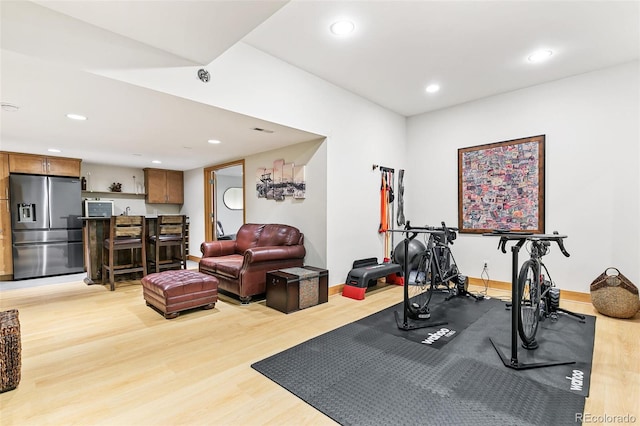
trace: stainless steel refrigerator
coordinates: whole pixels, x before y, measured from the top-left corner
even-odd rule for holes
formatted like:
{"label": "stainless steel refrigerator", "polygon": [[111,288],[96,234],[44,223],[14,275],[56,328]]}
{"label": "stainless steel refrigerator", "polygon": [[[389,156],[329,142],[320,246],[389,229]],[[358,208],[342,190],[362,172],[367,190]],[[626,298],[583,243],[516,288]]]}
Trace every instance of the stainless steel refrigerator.
{"label": "stainless steel refrigerator", "polygon": [[79,178],[10,174],[10,194],[13,246],[13,267],[15,280],[83,272],[82,224],[79,218],[82,214],[81,185]]}

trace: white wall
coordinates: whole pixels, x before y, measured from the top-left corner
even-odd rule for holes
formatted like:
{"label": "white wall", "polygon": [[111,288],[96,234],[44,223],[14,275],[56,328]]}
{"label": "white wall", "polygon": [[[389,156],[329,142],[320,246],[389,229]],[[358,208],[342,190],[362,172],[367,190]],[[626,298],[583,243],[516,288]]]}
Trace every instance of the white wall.
{"label": "white wall", "polygon": [[180,213],[189,216],[189,256],[201,257],[200,246],[205,239],[205,225],[204,202],[205,197],[204,178],[204,170],[200,168],[184,172],[184,203]]}
{"label": "white wall", "polygon": [[[81,175],[87,179],[87,192],[82,192],[83,199],[88,199],[114,200],[114,214],[119,215],[125,211],[130,206],[130,215],[138,215],[178,214],[181,206],[173,204],[146,204],[144,193],[144,173],[142,169],[81,162]],[[116,181],[122,184],[122,193],[109,192],[109,186]]]}
{"label": "white wall", "polygon": [[[314,206],[314,214],[326,214],[326,230],[321,224],[315,224],[310,216],[300,227],[305,234],[309,253],[307,263],[329,269],[329,285],[343,283],[354,260],[374,256],[381,258],[383,254],[383,242],[377,232],[379,221],[379,172],[372,172],[372,163],[395,168],[403,168],[405,156],[405,118],[389,111],[242,43],[238,43],[207,67],[214,78],[207,86],[197,81],[191,86],[193,69],[157,70],[138,79],[127,77],[128,81],[138,85],[155,84],[164,85],[165,91],[219,107],[311,132],[327,136],[326,141],[319,149],[326,153],[326,204]],[[199,255],[199,243],[194,247],[195,241],[204,236],[204,218],[197,218],[202,209],[203,178],[201,169],[185,173],[185,183],[193,193],[185,196],[184,211],[191,216],[191,237],[190,253]],[[247,221],[271,221],[299,223],[304,218],[285,208],[286,204],[271,205],[265,210],[247,198]],[[310,206],[322,199],[310,192],[302,205]],[[245,171],[249,177],[262,162],[248,162]],[[307,179],[313,178],[313,173],[321,173],[319,169],[308,167]],[[309,181],[309,191],[316,191],[315,186]],[[273,161],[274,157],[268,156],[263,161]],[[326,252],[326,262],[322,263],[323,252]],[[321,160],[314,156],[310,163]]]}
{"label": "white wall", "polygon": [[[640,193],[638,178],[638,63],[612,68],[493,97],[452,108],[406,119],[247,45],[238,43],[206,67],[214,77],[206,86],[193,78],[194,68],[151,70],[112,76],[142,86],[153,86],[175,95],[326,136],[327,188],[326,216],[326,266],[330,272],[330,285],[343,283],[354,259],[383,255],[383,241],[377,233],[379,220],[378,203],[379,173],[371,171],[372,164],[406,169],[405,202],[406,216],[415,223],[457,223],[457,148],[541,134],[547,135],[546,227],[548,231],[558,230],[569,235],[567,246],[573,256],[566,260],[555,250],[547,259],[561,288],[587,292],[589,283],[609,265],[616,265],[637,284],[640,280],[639,265],[638,197]],[[463,272],[479,277],[483,259],[489,260],[491,279],[510,281],[510,259],[495,249],[497,242],[487,237],[462,235],[453,247]],[[186,190],[184,212],[191,217],[192,240],[191,253],[198,254],[192,244],[204,235],[203,200],[203,178],[201,169],[185,173]],[[285,211],[260,212],[260,218]],[[255,214],[247,206],[248,221]]]}
{"label": "white wall", "polygon": [[[409,156],[405,178],[405,201],[406,217],[416,224],[437,224],[444,220],[453,225],[457,224],[457,152],[460,148],[542,134],[546,135],[546,232],[558,231],[567,234],[566,247],[572,257],[564,258],[556,247],[545,259],[559,288],[589,293],[589,284],[608,266],[616,266],[633,282],[640,285],[640,180],[639,169],[640,73],[638,61],[549,83],[409,118],[407,127]],[[483,259],[489,260],[490,279],[510,282],[511,278],[511,256],[497,251],[497,238],[463,234],[456,241],[452,249],[463,274],[480,277]],[[527,255],[523,249],[521,258]]]}
{"label": "white wall", "polygon": [[[247,223],[282,223],[297,227],[304,233],[306,254],[305,259],[305,264],[320,267],[327,267],[327,159],[326,144],[322,141],[313,141],[263,153],[245,158],[246,212]],[[286,196],[284,201],[278,201],[257,197],[255,188],[256,178],[256,169],[261,168],[268,168],[273,166],[273,160],[283,159],[287,163],[293,163],[297,165],[306,165],[306,199],[294,199]]]}

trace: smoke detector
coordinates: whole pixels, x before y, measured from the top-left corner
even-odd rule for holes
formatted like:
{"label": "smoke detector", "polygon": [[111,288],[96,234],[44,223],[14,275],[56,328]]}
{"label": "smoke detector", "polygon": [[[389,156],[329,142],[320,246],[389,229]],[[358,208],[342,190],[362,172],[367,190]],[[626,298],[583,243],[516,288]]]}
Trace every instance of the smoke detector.
{"label": "smoke detector", "polygon": [[204,83],[208,83],[210,80],[210,74],[206,69],[202,68],[203,69],[199,69],[197,73],[198,78]]}

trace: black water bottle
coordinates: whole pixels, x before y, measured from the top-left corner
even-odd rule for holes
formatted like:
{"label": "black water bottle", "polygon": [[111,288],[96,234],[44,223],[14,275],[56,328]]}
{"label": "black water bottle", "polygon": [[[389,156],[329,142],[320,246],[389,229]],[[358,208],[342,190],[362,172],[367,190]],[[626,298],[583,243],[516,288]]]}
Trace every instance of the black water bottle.
{"label": "black water bottle", "polygon": [[83,176],[81,179],[81,190],[86,191],[87,187],[87,181],[85,177]]}

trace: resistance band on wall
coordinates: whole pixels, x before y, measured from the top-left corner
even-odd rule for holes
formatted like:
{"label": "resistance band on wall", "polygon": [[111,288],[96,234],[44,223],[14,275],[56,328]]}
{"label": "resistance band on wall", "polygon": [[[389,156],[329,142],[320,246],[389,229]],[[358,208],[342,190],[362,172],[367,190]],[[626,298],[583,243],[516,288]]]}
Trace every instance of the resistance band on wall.
{"label": "resistance band on wall", "polygon": [[398,198],[397,202],[398,206],[397,223],[400,226],[405,225],[404,206],[404,184],[403,180],[404,176],[404,169],[400,169],[398,177]]}
{"label": "resistance band on wall", "polygon": [[[394,175],[394,169],[381,166],[373,165],[374,170],[379,167],[381,172],[380,201],[380,223],[378,233],[385,233],[384,254],[385,261],[391,258],[391,251],[392,241],[390,241],[389,224],[393,222],[393,207],[394,195],[393,191]],[[391,204],[391,210],[389,207]]]}

